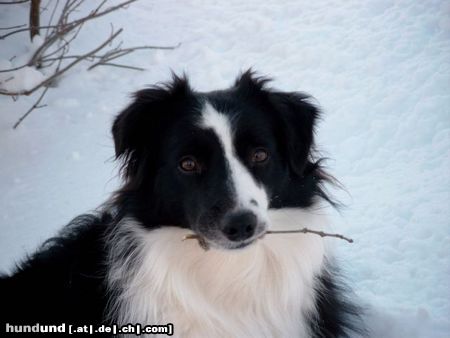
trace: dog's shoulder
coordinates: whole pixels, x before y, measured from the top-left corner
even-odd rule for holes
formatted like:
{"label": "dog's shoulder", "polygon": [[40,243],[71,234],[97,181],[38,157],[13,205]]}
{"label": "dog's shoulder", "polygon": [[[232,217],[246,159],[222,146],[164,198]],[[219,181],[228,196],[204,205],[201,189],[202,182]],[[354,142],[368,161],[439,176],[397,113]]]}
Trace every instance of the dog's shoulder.
{"label": "dog's shoulder", "polygon": [[91,214],[78,216],[61,230],[58,235],[45,241],[34,254],[30,255],[16,266],[11,274],[4,274],[0,276],[0,295],[3,303],[2,318],[12,321],[19,320],[30,320],[51,321],[69,319],[77,321],[86,318],[92,319],[96,318],[101,319],[105,301],[104,282],[106,253],[103,242],[104,234],[112,219],[108,213],[102,213],[98,215]]}

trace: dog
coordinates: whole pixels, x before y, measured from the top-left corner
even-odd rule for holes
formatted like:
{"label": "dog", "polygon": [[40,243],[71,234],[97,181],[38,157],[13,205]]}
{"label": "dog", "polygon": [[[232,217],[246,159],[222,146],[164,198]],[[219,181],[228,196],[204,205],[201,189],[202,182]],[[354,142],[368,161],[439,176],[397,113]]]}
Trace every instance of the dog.
{"label": "dog", "polygon": [[[229,89],[201,93],[192,89],[186,77],[174,75],[171,81],[138,91],[130,105],[116,116],[112,129],[116,158],[121,164],[122,187],[94,213],[77,217],[55,237],[46,241],[37,252],[23,261],[12,274],[1,276],[0,284],[4,325],[60,323],[101,325],[108,324],[172,325],[175,337],[345,337],[361,331],[360,310],[351,300],[342,284],[326,238],[304,233],[266,234],[267,231],[292,230],[304,227],[319,231],[327,228],[326,206],[334,203],[324,189],[334,181],[324,170],[315,150],[314,135],[320,112],[309,96],[298,92],[284,92],[267,87],[270,80],[249,70],[241,74]],[[199,240],[185,239],[194,233]]]}

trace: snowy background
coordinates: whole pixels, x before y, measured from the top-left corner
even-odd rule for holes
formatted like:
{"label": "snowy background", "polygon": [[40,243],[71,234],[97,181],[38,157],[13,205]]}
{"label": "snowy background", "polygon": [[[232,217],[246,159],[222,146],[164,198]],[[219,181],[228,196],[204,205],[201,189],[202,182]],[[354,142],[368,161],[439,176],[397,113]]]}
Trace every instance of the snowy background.
{"label": "snowy background", "polygon": [[[146,85],[168,79],[170,70],[187,72],[195,89],[212,90],[230,85],[240,70],[251,67],[274,78],[273,86],[284,90],[301,90],[311,93],[321,105],[325,115],[318,132],[318,141],[324,154],[332,159],[328,164],[332,173],[341,180],[348,192],[335,192],[348,207],[333,216],[334,229],[356,240],[352,245],[339,241],[335,243],[341,261],[356,293],[368,310],[367,321],[374,337],[450,337],[450,1],[373,0],[325,1],[201,1],[146,1],[138,2],[125,11],[113,13],[84,28],[73,49],[86,50],[109,36],[109,22],[125,29],[122,37],[127,45],[183,45],[172,51],[141,51],[127,57],[127,63],[147,68],[143,72],[101,66],[89,72],[83,67],[74,69],[43,99],[47,107],[36,110],[13,132],[12,125],[37,99],[38,94],[14,102],[8,97],[0,97],[0,270],[7,270],[26,252],[30,252],[76,215],[90,210],[101,204],[118,185],[117,166],[112,160],[113,150],[110,127],[114,115],[128,102],[130,93]],[[31,45],[25,33],[0,41],[0,69],[20,66],[36,46]],[[0,27],[22,24],[27,20],[27,5],[0,6]],[[10,89],[25,88],[44,75],[27,70],[8,83]]]}

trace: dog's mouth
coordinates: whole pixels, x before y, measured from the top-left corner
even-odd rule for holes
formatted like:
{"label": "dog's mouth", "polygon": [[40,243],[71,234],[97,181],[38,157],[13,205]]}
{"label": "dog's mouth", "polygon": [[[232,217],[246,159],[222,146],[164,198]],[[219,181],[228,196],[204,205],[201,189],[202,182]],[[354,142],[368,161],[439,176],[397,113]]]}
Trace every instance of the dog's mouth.
{"label": "dog's mouth", "polygon": [[239,242],[227,242],[227,244],[225,246],[221,246],[221,248],[229,250],[238,250],[246,248],[250,246],[255,243],[258,239],[259,238],[253,238],[255,239],[251,239]]}

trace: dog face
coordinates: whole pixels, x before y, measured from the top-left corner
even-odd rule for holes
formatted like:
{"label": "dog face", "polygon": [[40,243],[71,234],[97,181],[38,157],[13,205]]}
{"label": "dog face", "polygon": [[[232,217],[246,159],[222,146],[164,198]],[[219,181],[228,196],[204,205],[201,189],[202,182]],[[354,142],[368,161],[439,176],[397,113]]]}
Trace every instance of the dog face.
{"label": "dog face", "polygon": [[117,157],[123,159],[123,171],[126,183],[119,196],[129,212],[146,226],[175,225],[192,229],[212,246],[228,249],[244,248],[263,235],[271,225],[266,212],[271,208],[294,207],[308,207],[319,190],[317,166],[310,161],[314,125],[318,115],[317,109],[306,101],[307,96],[299,93],[276,92],[265,88],[266,79],[257,78],[249,71],[241,76],[232,87],[226,90],[204,93],[195,92],[189,86],[186,79],[175,77],[170,84],[154,87],[138,92],[133,103],[117,116],[113,126],[113,133]]}

